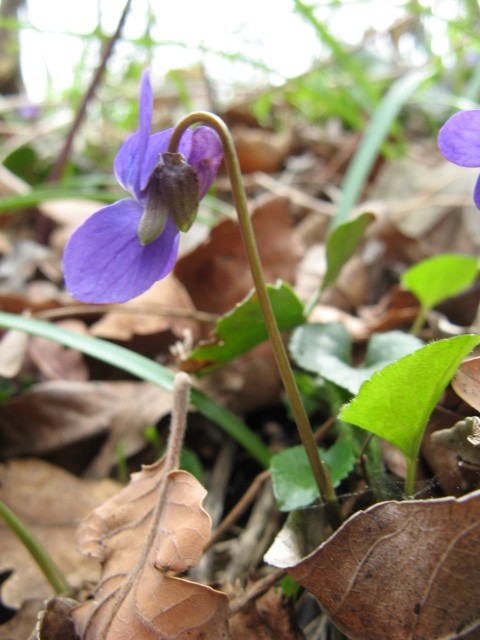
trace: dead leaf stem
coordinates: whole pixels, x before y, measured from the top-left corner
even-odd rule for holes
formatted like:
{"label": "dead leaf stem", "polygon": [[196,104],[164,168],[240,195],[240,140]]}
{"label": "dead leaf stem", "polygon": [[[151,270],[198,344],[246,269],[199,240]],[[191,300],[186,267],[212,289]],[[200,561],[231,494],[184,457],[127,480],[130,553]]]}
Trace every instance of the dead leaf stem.
{"label": "dead leaf stem", "polygon": [[278,581],[282,579],[286,572],[284,569],[277,569],[270,573],[263,578],[254,583],[253,586],[244,592],[231,603],[229,611],[231,616],[232,616],[246,606],[253,600],[255,600],[265,593],[271,587],[275,585]]}
{"label": "dead leaf stem", "polygon": [[216,543],[227,532],[246,510],[257,495],[264,482],[269,479],[271,475],[270,470],[266,470],[256,476],[256,477],[242,497],[225,517],[214,532],[204,549],[206,550]]}
{"label": "dead leaf stem", "polygon": [[180,372],[175,375],[173,395],[173,406],[170,431],[165,458],[165,475],[179,468],[181,450],[183,445],[191,384],[190,378],[185,372]]}
{"label": "dead leaf stem", "polygon": [[[141,579],[159,529],[159,525],[166,502],[170,484],[172,480],[171,473],[178,469],[185,430],[189,395],[191,385],[190,378],[187,374],[180,372],[174,378],[173,402],[170,432],[167,444],[166,453],[164,457],[164,467],[161,479],[156,490],[157,496],[150,524],[138,558],[132,570],[123,584],[114,595],[115,606],[113,608],[116,614],[109,617],[101,624],[99,638],[106,638],[115,617],[137,582]],[[91,621],[96,617],[92,616]]]}

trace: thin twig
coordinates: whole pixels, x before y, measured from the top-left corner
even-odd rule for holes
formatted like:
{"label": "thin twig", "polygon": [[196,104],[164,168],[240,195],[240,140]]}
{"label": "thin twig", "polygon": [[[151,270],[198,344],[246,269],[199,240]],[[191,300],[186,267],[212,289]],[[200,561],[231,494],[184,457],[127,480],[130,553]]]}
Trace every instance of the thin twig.
{"label": "thin twig", "polygon": [[91,82],[84,96],[75,118],[71,126],[62,149],[48,177],[48,182],[57,182],[60,178],[71,151],[73,141],[86,113],[87,107],[93,97],[100,82],[108,61],[113,51],[114,46],[119,38],[123,29],[126,18],[129,11],[132,0],[127,0],[116,29],[114,33],[109,39],[105,47],[99,64],[95,72]]}
{"label": "thin twig", "polygon": [[262,595],[278,582],[286,573],[284,569],[277,569],[260,580],[254,583],[254,585],[231,603],[229,611],[231,617],[232,616],[246,606],[250,602],[256,599]]}
{"label": "thin twig", "polygon": [[[220,540],[223,536],[235,523],[243,514],[254,500],[264,482],[270,478],[271,474],[270,470],[265,470],[256,476],[247,490],[236,504],[220,523],[213,533],[204,550],[209,548],[214,544]],[[314,434],[315,442],[321,441],[325,435],[333,425],[335,420],[334,415],[325,421]]]}
{"label": "thin twig", "polygon": [[186,310],[160,305],[151,305],[138,307],[128,306],[121,304],[87,305],[72,305],[65,307],[52,309],[42,310],[33,314],[37,318],[53,320],[65,317],[83,315],[92,315],[108,313],[112,313],[136,315],[146,315],[167,316],[190,319],[201,322],[212,323],[216,321],[219,316],[214,314],[195,310]]}
{"label": "thin twig", "polygon": [[256,497],[261,487],[266,480],[269,479],[271,474],[269,470],[266,470],[256,476],[254,480],[238,502],[221,522],[212,535],[205,548],[205,550],[209,548],[219,540],[228,531],[247,509]]}

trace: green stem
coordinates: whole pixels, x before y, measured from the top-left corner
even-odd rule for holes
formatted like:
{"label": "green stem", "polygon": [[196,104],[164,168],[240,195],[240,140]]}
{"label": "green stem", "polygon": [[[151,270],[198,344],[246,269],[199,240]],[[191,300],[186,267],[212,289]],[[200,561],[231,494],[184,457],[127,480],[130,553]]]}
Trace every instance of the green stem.
{"label": "green stem", "polygon": [[257,295],[282,379],[291,407],[300,437],[306,451],[320,494],[325,501],[329,512],[331,524],[336,527],[340,521],[336,496],[328,471],[320,458],[313,434],[288,358],[286,351],[267,292],[260,258],[251,221],[238,158],[230,131],[222,120],[213,114],[206,112],[196,112],[186,116],[175,127],[169,143],[168,152],[176,152],[181,138],[186,129],[192,125],[202,123],[214,129],[218,134],[222,142],[224,153],[224,159],[230,179],[234,201],[236,206],[239,223],[248,260]]}
{"label": "green stem", "polygon": [[427,313],[427,309],[421,307],[419,312],[409,332],[413,335],[418,336],[425,322]]}
{"label": "green stem", "polygon": [[416,458],[412,459],[407,459],[407,474],[405,479],[404,488],[404,496],[408,499],[412,498],[414,491],[415,487],[416,471]]}
{"label": "green stem", "polygon": [[63,593],[71,591],[71,587],[68,583],[64,575],[44,548],[23,523],[9,508],[3,501],[0,501],[0,515],[7,525],[27,549],[44,575],[56,593]]}

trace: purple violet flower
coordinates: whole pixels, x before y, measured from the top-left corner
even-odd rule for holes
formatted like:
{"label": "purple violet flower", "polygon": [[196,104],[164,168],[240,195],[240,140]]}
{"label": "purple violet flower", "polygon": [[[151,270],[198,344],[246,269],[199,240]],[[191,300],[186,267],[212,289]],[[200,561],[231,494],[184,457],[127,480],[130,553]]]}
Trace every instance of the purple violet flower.
{"label": "purple violet flower", "polygon": [[[448,161],[464,167],[480,167],[480,110],[468,110],[459,112],[450,117],[440,130],[438,137],[438,145],[441,152]],[[474,191],[474,201],[476,206],[480,209],[480,176],[477,180]]]}
{"label": "purple violet flower", "polygon": [[[154,201],[157,195],[162,193],[162,172],[157,171],[167,150],[172,129],[150,134],[153,108],[153,95],[148,73],[144,72],[141,83],[138,131],[128,138],[117,153],[114,163],[114,172],[119,183],[132,197],[120,200],[99,210],[73,233],[65,248],[63,261],[66,287],[76,299],[91,303],[120,303],[140,295],[173,269],[178,251],[179,232],[169,209],[169,197],[164,203],[158,202],[158,213],[164,220],[142,244],[139,237],[140,221],[145,226],[145,212],[157,206]],[[181,163],[190,171],[190,187],[193,173],[194,188],[197,201],[205,195],[215,178],[222,156],[222,147],[218,135],[209,127],[202,126],[184,133],[178,150],[186,161]],[[179,164],[178,158],[173,164]]]}

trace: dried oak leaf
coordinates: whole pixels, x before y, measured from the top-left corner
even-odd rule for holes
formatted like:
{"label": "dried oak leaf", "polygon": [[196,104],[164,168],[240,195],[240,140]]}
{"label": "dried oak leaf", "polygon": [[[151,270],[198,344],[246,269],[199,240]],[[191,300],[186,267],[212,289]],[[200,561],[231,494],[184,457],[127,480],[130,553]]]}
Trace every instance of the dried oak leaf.
{"label": "dried oak leaf", "polygon": [[[177,261],[174,272],[187,289],[196,308],[203,311],[221,314],[226,312],[247,295],[252,288],[253,284],[238,224],[230,220],[224,220],[211,231],[210,237],[193,251]],[[287,197],[266,195],[260,197],[252,202],[252,221],[267,282],[274,282],[279,279],[292,284],[295,280],[297,264],[302,253],[302,244],[294,230],[290,213],[290,202]]]}
{"label": "dried oak leaf", "polygon": [[195,310],[192,302],[184,286],[174,276],[170,275],[162,280],[155,283],[148,291],[124,304],[119,311],[112,311],[106,314],[98,321],[92,325],[90,332],[93,336],[116,340],[127,341],[138,335],[150,335],[170,331],[178,338],[182,337],[185,331],[190,331],[196,338],[198,333],[198,323],[193,318]]}
{"label": "dried oak leaf", "polygon": [[[23,521],[53,558],[73,587],[80,587],[84,582],[98,580],[99,569],[91,559],[79,557],[75,549],[74,534],[79,523],[99,504],[116,491],[118,484],[111,480],[95,481],[77,478],[64,470],[41,460],[33,459],[11,460],[0,466],[0,498]],[[28,598],[45,598],[51,595],[52,589],[28,552],[15,535],[0,520],[0,573],[12,572],[11,576],[1,585],[1,600],[7,607],[18,608]]]}
{"label": "dried oak leaf", "polygon": [[172,396],[155,385],[131,381],[99,382],[50,381],[35,385],[26,393],[10,400],[0,407],[0,424],[2,456],[36,455],[51,452],[107,431],[108,438],[88,472],[90,477],[101,477],[106,475],[115,462],[115,449],[119,439],[124,439],[126,447],[125,454],[130,457],[145,445],[144,428],[171,412]]}
{"label": "dried oak leaf", "polygon": [[168,575],[168,571],[183,572],[197,563],[210,534],[211,520],[200,504],[207,493],[197,480],[187,472],[176,470],[165,473],[163,459],[132,475],[129,485],[96,509],[79,528],[78,543],[80,552],[96,557],[102,563],[102,574],[94,599],[73,611],[77,631],[83,640],[126,640],[133,637],[137,640],[225,640],[229,637],[228,626],[228,596],[206,586]]}
{"label": "dried oak leaf", "polygon": [[250,602],[233,615],[230,620],[230,625],[232,640],[280,640],[304,640],[305,637],[298,626],[292,599],[287,598],[277,589],[271,588],[266,593]]}
{"label": "dried oak leaf", "polygon": [[458,499],[449,497],[444,499],[380,503],[364,511],[359,511],[340,527],[333,536],[301,560],[302,531],[300,527],[283,530],[265,557],[267,562],[288,571],[293,578],[314,594],[329,617],[350,640],[443,640],[459,638],[473,640],[480,638],[480,556],[478,552],[480,541],[480,490]]}

